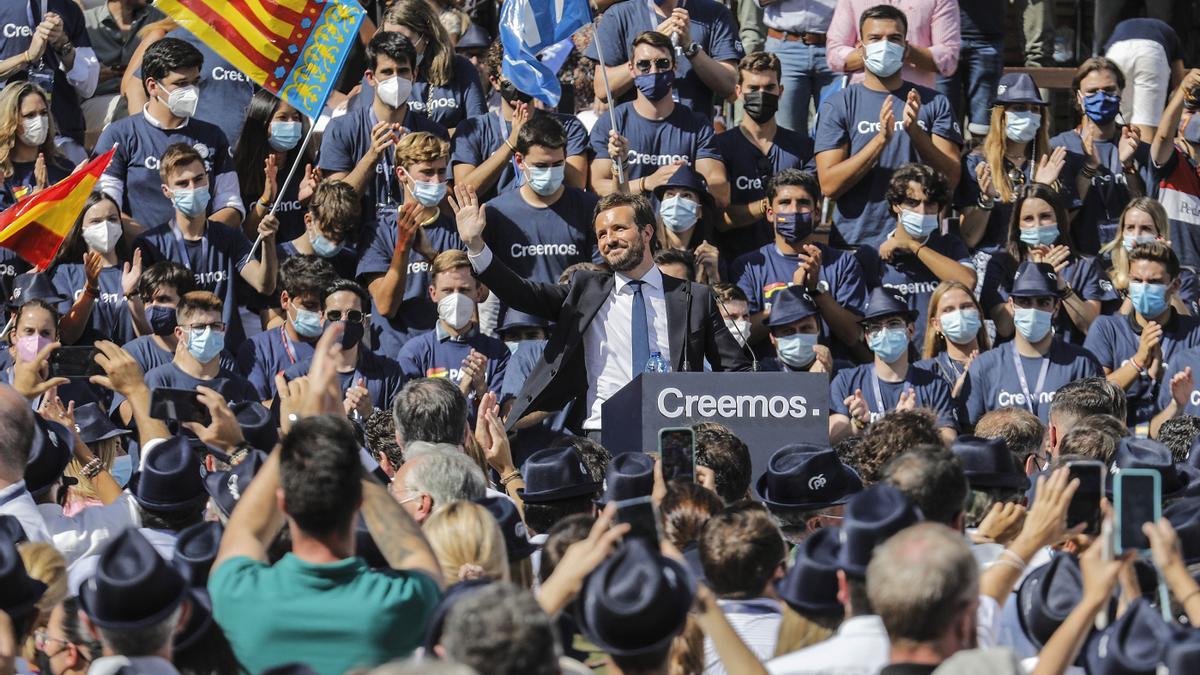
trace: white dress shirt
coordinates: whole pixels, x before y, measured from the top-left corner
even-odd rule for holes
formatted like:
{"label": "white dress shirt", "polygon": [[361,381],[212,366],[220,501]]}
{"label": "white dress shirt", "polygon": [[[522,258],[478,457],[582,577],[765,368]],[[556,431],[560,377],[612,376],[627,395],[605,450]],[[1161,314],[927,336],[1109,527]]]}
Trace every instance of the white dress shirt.
{"label": "white dress shirt", "polygon": [[136,503],[129,491],[125,491],[111,504],[85,508],[73,517],[64,517],[62,508],[56,504],[39,504],[37,507],[45,522],[54,546],[62,554],[69,570],[81,559],[99,554],[108,541],[125,530],[140,526],[140,518]]}
{"label": "white dress shirt", "polygon": [[[589,415],[582,427],[587,430],[599,430],[601,426],[601,410],[604,402],[633,379],[635,373],[641,373],[645,364],[639,364],[635,372],[632,353],[632,316],[634,289],[629,284],[634,279],[616,272],[612,292],[604,302],[584,333],[583,342],[588,383],[586,404]],[[642,278],[642,292],[646,307],[649,353],[658,352],[670,363],[671,358],[663,277],[657,266],[653,266]],[[487,246],[478,254],[468,254],[473,270],[479,274],[491,264],[493,255]]]}
{"label": "white dress shirt", "polygon": [[22,480],[0,490],[0,514],[10,515],[15,517],[21,525],[29,541],[38,542],[53,543],[41,514],[37,506]]}
{"label": "white dress shirt", "polygon": [[890,642],[881,618],[876,615],[855,616],[842,623],[835,635],[827,640],[792,653],[775,658],[767,663],[767,669],[773,675],[874,675],[888,663],[890,658]]}
{"label": "white dress shirt", "polygon": [[[756,598],[747,600],[717,600],[718,605],[735,632],[760,661],[765,662],[771,658],[775,651],[782,619],[782,604],[777,600],[766,598]],[[705,662],[704,675],[727,675],[727,670],[721,662],[711,638],[706,637],[704,642]]]}

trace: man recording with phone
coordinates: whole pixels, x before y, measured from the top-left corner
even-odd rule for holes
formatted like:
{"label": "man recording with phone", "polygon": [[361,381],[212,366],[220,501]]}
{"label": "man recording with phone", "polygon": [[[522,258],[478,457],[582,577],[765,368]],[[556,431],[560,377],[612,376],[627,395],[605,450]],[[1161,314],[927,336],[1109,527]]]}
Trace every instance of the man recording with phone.
{"label": "man recording with phone", "polygon": [[473,272],[508,306],[556,323],[540,363],[529,376],[506,422],[510,429],[528,412],[559,409],[572,400],[583,399],[573,424],[595,439],[600,435],[602,403],[642,372],[653,354],[660,353],[674,371],[701,371],[706,358],[713,371],[750,370],[750,361],[726,327],[709,287],[663,275],[653,263],[651,248],[656,214],[645,196],[614,193],[600,199],[592,219],[600,252],[613,273],[577,272],[568,285],[540,284],[519,277],[493,257],[482,236],[487,223],[484,212],[472,186],[458,186],[452,203],[461,239],[466,243]]}

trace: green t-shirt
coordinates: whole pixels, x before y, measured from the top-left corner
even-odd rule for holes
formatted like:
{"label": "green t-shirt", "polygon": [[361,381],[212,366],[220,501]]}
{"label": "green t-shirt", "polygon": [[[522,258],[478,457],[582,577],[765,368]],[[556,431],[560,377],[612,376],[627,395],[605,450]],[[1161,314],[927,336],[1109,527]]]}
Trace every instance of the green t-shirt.
{"label": "green t-shirt", "polygon": [[329,564],[310,564],[289,553],[272,566],[246,557],[235,557],[221,564],[208,579],[214,615],[242,664],[253,674],[284,663],[302,662],[323,675],[340,675],[349,669],[372,666],[408,656],[421,643],[431,614],[441,597],[435,581],[420,572],[370,569],[362,559],[357,557]]}

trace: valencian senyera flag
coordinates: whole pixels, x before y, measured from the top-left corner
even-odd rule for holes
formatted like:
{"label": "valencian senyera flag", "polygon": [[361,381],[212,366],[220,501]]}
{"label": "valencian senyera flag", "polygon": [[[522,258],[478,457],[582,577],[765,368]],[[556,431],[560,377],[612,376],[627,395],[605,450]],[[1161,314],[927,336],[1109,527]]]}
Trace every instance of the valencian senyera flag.
{"label": "valencian senyera flag", "polygon": [[358,29],[365,16],[364,8],[354,0],[157,0],[156,6],[236,67],[252,80],[314,120],[319,116],[344,62],[357,40]]}
{"label": "valencian senyera flag", "polygon": [[53,260],[64,240],[75,224],[91,192],[116,151],[116,147],[95,158],[55,185],[25,197],[0,214],[0,246],[13,251],[30,263],[39,271],[45,270]]}

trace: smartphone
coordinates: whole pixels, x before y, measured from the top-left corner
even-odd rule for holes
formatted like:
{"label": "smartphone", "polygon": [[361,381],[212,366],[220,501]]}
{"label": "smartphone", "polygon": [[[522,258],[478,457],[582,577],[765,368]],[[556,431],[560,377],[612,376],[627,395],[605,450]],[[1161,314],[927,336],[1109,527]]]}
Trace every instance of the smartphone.
{"label": "smartphone", "polygon": [[1114,476],[1114,499],[1115,531],[1114,552],[1119,555],[1125,551],[1132,550],[1140,553],[1148,551],[1150,547],[1149,541],[1142,531],[1142,526],[1149,522],[1155,522],[1161,518],[1161,476],[1157,471],[1149,469],[1123,469]]}
{"label": "smartphone", "polygon": [[695,455],[694,448],[695,442],[694,431],[686,426],[676,428],[662,428],[659,432],[659,454],[661,458],[663,477],[665,481],[676,479],[694,480],[695,470]]}
{"label": "smartphone", "polygon": [[210,424],[211,420],[207,408],[200,403],[196,390],[159,387],[151,390],[150,411],[151,417],[165,421],[186,422],[198,422],[204,425]]}
{"label": "smartphone", "polygon": [[1067,465],[1070,479],[1079,479],[1080,483],[1070,503],[1067,514],[1067,527],[1071,528],[1081,523],[1086,523],[1086,528],[1083,533],[1089,535],[1099,534],[1102,517],[1101,512],[1101,502],[1104,492],[1104,483],[1107,470],[1105,463],[1091,460],[1070,461]]}
{"label": "smartphone", "polygon": [[639,537],[651,542],[657,547],[659,539],[658,517],[651,496],[615,501],[617,510],[616,519],[617,523],[628,523],[631,527],[628,537]]}
{"label": "smartphone", "polygon": [[96,349],[90,346],[68,346],[55,349],[49,356],[49,376],[76,379],[87,378],[93,375],[102,375],[103,371],[95,361]]}

